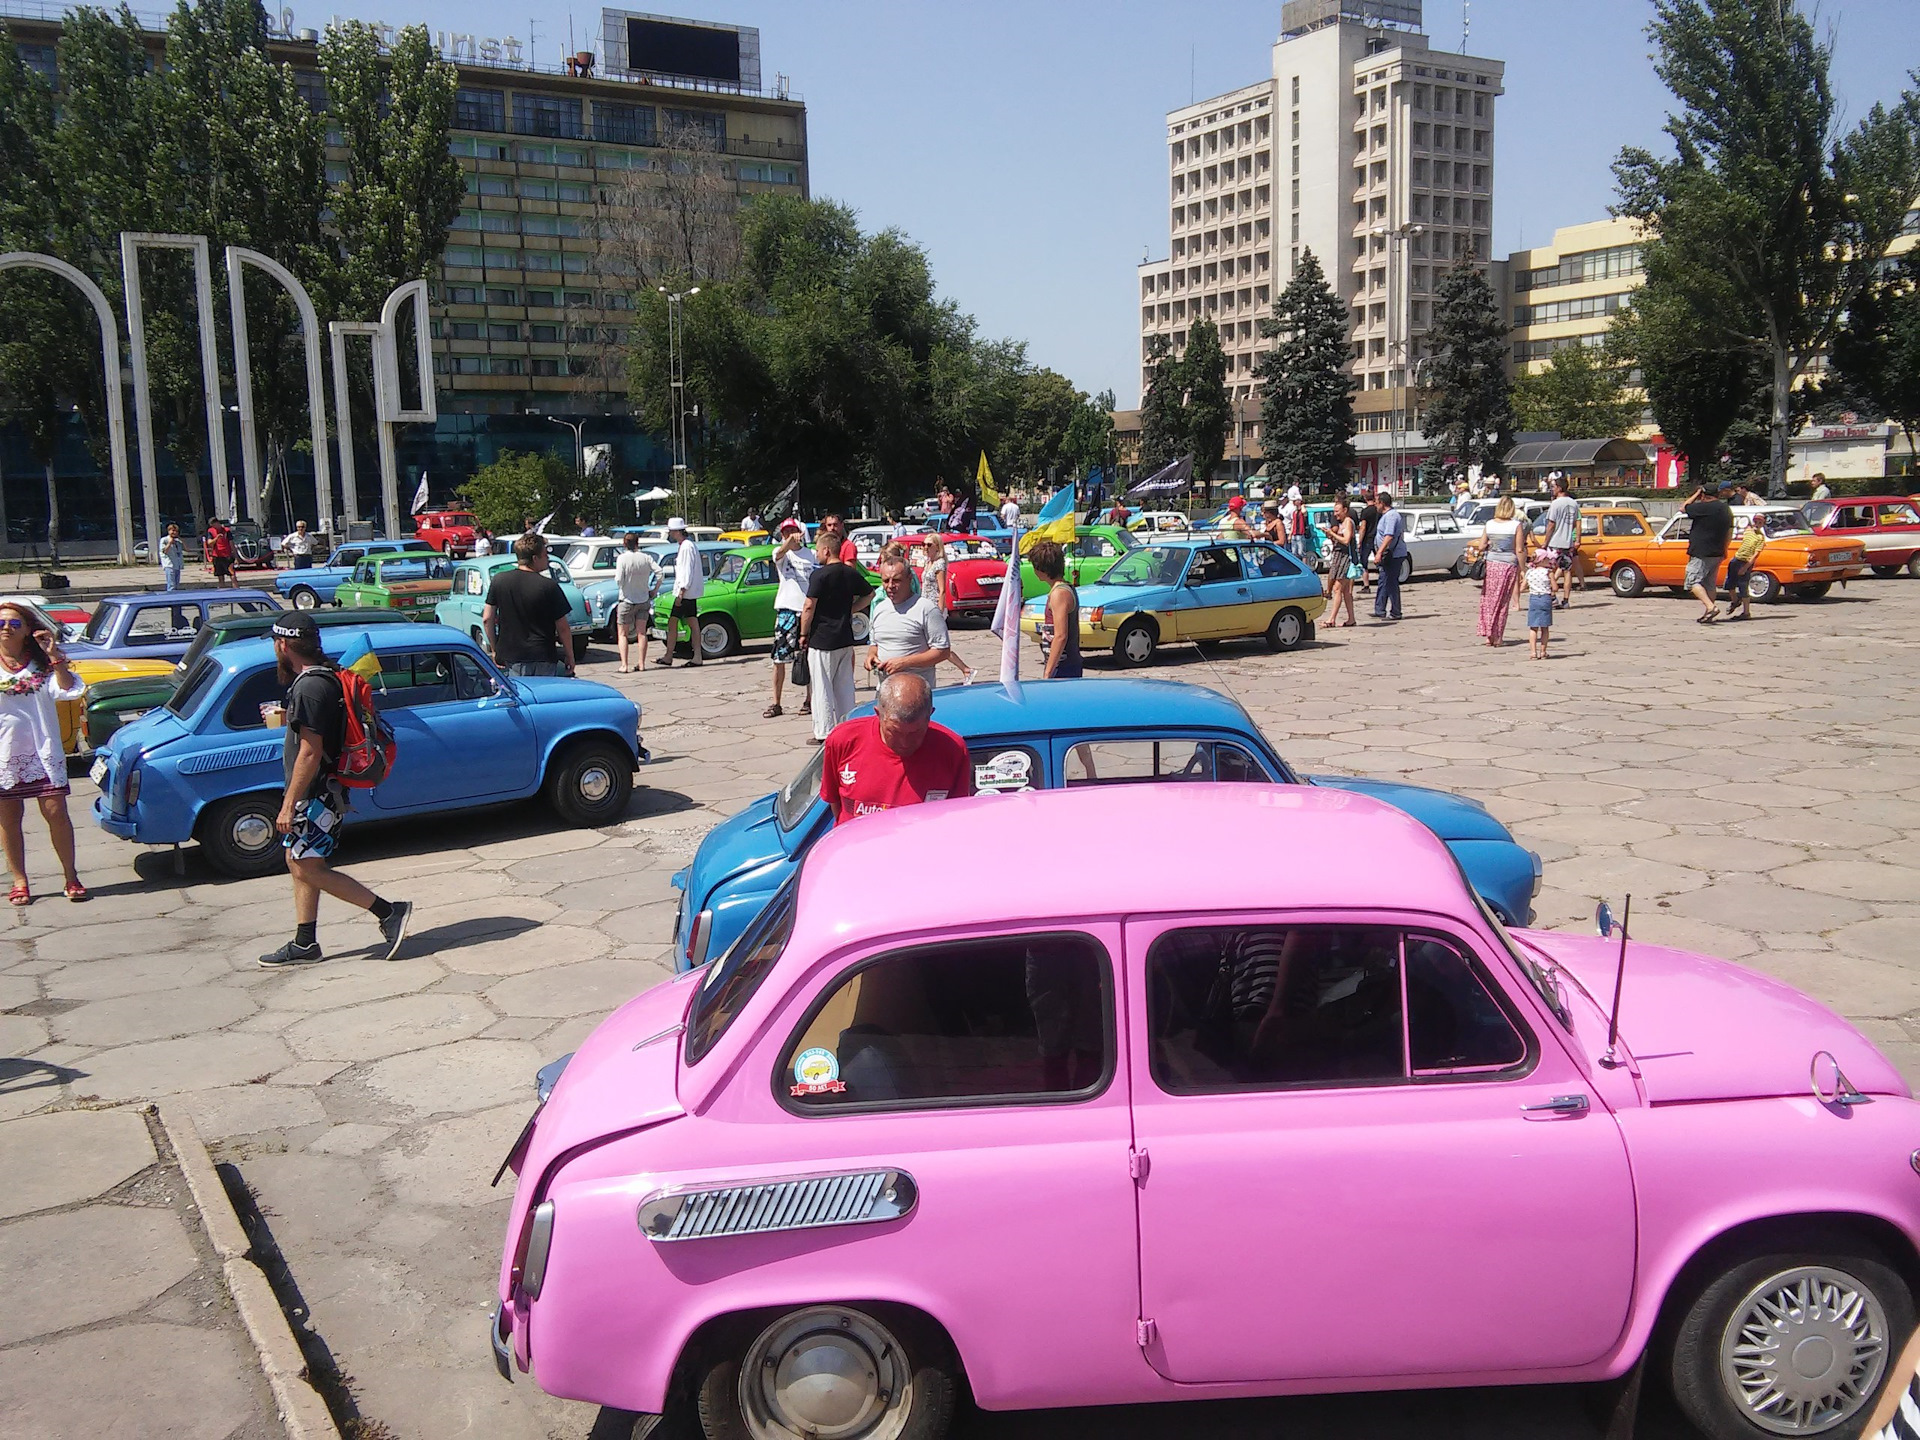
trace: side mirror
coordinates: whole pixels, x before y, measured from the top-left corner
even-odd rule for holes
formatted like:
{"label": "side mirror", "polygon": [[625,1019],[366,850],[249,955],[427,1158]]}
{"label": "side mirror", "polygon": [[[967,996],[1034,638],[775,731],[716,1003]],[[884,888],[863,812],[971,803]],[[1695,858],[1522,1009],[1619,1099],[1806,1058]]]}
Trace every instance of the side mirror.
{"label": "side mirror", "polygon": [[1596,907],[1595,916],[1596,931],[1599,937],[1604,938],[1610,937],[1613,932],[1615,923],[1613,913],[1608,902],[1602,899]]}

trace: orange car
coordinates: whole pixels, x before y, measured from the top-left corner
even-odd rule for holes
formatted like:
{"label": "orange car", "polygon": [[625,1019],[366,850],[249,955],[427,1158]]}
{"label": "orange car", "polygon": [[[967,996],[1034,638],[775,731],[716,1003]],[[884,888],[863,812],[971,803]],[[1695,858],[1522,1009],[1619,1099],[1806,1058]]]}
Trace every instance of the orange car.
{"label": "orange car", "polygon": [[[1680,513],[1661,524],[1630,509],[1597,509],[1583,513],[1579,549],[1586,573],[1607,575],[1615,595],[1628,598],[1642,594],[1649,586],[1684,587],[1690,519]],[[1784,593],[1799,599],[1818,599],[1827,594],[1833,583],[1866,573],[1865,550],[1861,542],[1818,538],[1794,507],[1733,507],[1736,531],[1745,529],[1750,517],[1759,514],[1770,538],[1755,559],[1747,590],[1752,601],[1777,601]]]}

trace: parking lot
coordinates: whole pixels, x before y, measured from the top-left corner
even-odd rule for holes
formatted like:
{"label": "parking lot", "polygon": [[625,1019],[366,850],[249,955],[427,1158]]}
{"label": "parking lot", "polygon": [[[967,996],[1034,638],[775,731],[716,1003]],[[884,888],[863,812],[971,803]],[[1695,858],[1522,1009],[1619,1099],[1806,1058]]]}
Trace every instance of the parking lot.
{"label": "parking lot", "polygon": [[[179,1094],[222,1159],[237,1166],[267,1217],[307,1314],[371,1436],[586,1437],[594,1412],[497,1379],[484,1339],[508,1198],[487,1183],[531,1105],[533,1069],[568,1050],[613,1006],[664,975],[675,900],[668,881],[714,820],[787,778],[805,758],[805,718],[760,719],[770,694],[764,648],[729,662],[622,677],[604,646],[581,672],[635,694],[652,756],[626,821],[603,831],[565,831],[539,804],[358,832],[342,848],[345,869],[419,908],[403,959],[369,959],[373,923],[329,901],[321,909],[328,964],[280,975],[254,965],[291,927],[286,880],[221,881],[192,853],[140,852],[80,821],[82,873],[98,898],[83,908],[48,898],[10,916],[0,956],[0,1057],[0,1118],[98,1101]],[[1478,797],[1546,860],[1537,924],[1587,926],[1596,900],[1632,894],[1635,936],[1737,959],[1794,983],[1859,1021],[1913,1080],[1920,1060],[1920,580],[1859,581],[1821,603],[1757,606],[1751,624],[1695,626],[1695,604],[1662,593],[1625,601],[1591,588],[1557,616],[1552,660],[1529,663],[1521,627],[1494,653],[1474,633],[1478,589],[1467,581],[1421,581],[1408,588],[1404,622],[1331,631],[1292,655],[1229,644],[1208,660],[1187,646],[1165,649],[1152,674],[1210,685],[1238,697],[1295,767],[1405,779]],[[1251,1402],[1116,1414],[967,1418],[966,1435],[1590,1436],[1599,1433],[1578,1395],[1521,1391]],[[998,641],[971,629],[957,643],[985,678],[997,672]],[[929,873],[991,890],[991,870],[929,856]],[[59,892],[43,837],[29,830],[36,893]],[[1247,857],[1249,883],[1286,873],[1287,855]],[[91,804],[93,787],[78,779],[76,812]]]}

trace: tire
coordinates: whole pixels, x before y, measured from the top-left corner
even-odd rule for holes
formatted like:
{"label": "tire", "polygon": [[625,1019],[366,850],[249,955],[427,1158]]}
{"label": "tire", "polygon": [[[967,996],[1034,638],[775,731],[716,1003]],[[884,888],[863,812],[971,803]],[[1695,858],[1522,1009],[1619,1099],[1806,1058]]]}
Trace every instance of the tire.
{"label": "tire", "polygon": [[1158,643],[1156,628],[1149,620],[1137,617],[1125,622],[1116,635],[1113,650],[1116,660],[1123,666],[1139,668],[1152,662]]}
{"label": "tire", "polygon": [[591,828],[614,823],[626,810],[632,791],[633,756],[611,738],[590,737],[567,744],[550,760],[544,786],[548,802],[564,821],[577,828]]}
{"label": "tire", "polygon": [[1413,573],[1413,567],[1410,555],[1402,557],[1400,564],[1400,584],[1404,586],[1411,581]]}
{"label": "tire", "polygon": [[321,602],[317,592],[310,586],[301,585],[291,588],[288,597],[293,608],[300,610],[310,610],[318,608]]}
{"label": "tire", "polygon": [[1911,577],[1920,578],[1920,552],[1916,552],[1913,556],[1910,556],[1905,566],[1906,573]]}
{"label": "tire", "polygon": [[1610,583],[1615,594],[1622,598],[1635,598],[1644,593],[1646,586],[1644,573],[1632,562],[1622,562],[1614,567],[1610,573]]}
{"label": "tire", "polygon": [[856,611],[852,617],[852,626],[853,636],[856,644],[867,644],[870,626],[869,617],[865,612]]}
{"label": "tire", "polygon": [[1472,564],[1464,551],[1456,560],[1449,573],[1455,578],[1460,579],[1470,578]]}
{"label": "tire", "polygon": [[1832,589],[1831,581],[1798,585],[1791,587],[1788,592],[1794,599],[1805,601],[1816,601],[1824,598]]}
{"label": "tire", "polygon": [[573,657],[576,664],[582,662],[586,659],[591,643],[591,637],[587,634],[577,633],[572,636],[572,645]]}
{"label": "tire", "polygon": [[885,1434],[897,1440],[942,1440],[951,1426],[958,1388],[950,1347],[913,1317],[888,1310],[822,1305],[789,1311],[756,1328],[741,1327],[698,1372],[697,1411],[706,1440],[751,1440],[772,1434],[814,1434],[826,1429],[845,1440]]}
{"label": "tire", "polygon": [[1300,648],[1311,640],[1314,629],[1302,611],[1293,607],[1284,607],[1275,613],[1265,633],[1265,641],[1269,650],[1277,652],[1292,651]]}
{"label": "tire", "polygon": [[[1897,1272],[1846,1237],[1837,1237],[1823,1252],[1777,1252],[1740,1258],[1704,1286],[1680,1319],[1667,1360],[1673,1391],[1682,1411],[1711,1440],[1768,1440],[1772,1437],[1854,1434],[1853,1425],[1873,1404],[1890,1363],[1913,1326],[1913,1299]],[[1825,1370],[1808,1377],[1799,1372],[1825,1361]],[[1769,1358],[1790,1358],[1792,1363],[1776,1368]],[[1855,1306],[1851,1320],[1834,1312]],[[1743,1328],[1752,1339],[1740,1345]]]}
{"label": "tire", "polygon": [[1783,588],[1778,580],[1770,574],[1756,570],[1750,573],[1747,582],[1747,594],[1750,601],[1758,603],[1773,603],[1780,600]]}
{"label": "tire", "polygon": [[487,645],[483,627],[475,626],[470,629],[470,636],[474,644],[480,649],[483,654],[491,654]]}
{"label": "tire", "polygon": [[1903,567],[1899,565],[1875,565],[1870,568],[1873,575],[1879,578],[1894,578],[1901,574]]}
{"label": "tire", "polygon": [[284,869],[284,853],[276,827],[280,798],[277,792],[258,792],[224,800],[204,810],[196,826],[196,835],[210,865],[220,873],[234,879],[260,878]]}
{"label": "tire", "polygon": [[718,659],[735,653],[740,648],[740,637],[736,626],[730,618],[717,614],[698,617],[696,634],[700,645],[701,658],[705,660]]}

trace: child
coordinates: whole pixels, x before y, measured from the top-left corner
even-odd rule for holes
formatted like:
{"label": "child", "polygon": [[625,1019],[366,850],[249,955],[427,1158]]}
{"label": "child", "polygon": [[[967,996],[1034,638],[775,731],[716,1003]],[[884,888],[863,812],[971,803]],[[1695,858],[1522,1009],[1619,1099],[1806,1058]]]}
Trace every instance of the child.
{"label": "child", "polygon": [[1754,561],[1765,544],[1767,538],[1761,515],[1750,516],[1747,529],[1742,533],[1726,572],[1725,585],[1728,595],[1727,618],[1743,620],[1752,618],[1747,585]]}
{"label": "child", "polygon": [[1555,567],[1555,552],[1542,547],[1529,552],[1525,577],[1528,599],[1529,659],[1546,659],[1554,605],[1552,590]]}

